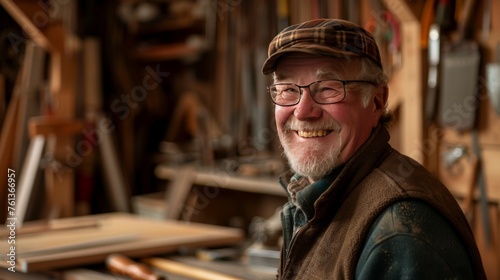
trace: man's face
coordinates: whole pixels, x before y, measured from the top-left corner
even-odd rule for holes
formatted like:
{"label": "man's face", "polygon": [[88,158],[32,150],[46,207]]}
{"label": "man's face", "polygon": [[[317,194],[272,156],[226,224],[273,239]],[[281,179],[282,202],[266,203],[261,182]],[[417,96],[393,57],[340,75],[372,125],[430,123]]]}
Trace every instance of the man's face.
{"label": "man's face", "polygon": [[[387,92],[372,85],[366,84],[349,84],[346,88],[346,96],[341,102],[333,104],[318,104],[312,98],[308,89],[303,87],[301,101],[294,106],[275,106],[275,116],[278,134],[286,156],[292,169],[302,175],[307,176],[314,180],[321,178],[334,168],[343,164],[353,155],[368,138],[373,128],[377,126],[379,118],[383,112],[387,96]],[[307,85],[313,82],[330,78],[345,80],[353,80],[358,79],[357,74],[361,68],[359,59],[349,61],[332,58],[293,54],[284,57],[278,64],[275,72],[276,82],[288,82],[300,85]],[[372,91],[376,93],[369,96],[367,104],[363,104],[363,96],[362,91]]]}

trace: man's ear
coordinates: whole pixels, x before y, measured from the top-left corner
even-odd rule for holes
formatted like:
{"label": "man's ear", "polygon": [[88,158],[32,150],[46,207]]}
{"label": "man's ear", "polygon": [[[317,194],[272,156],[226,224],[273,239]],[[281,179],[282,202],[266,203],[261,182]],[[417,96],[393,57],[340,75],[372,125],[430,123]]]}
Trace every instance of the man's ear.
{"label": "man's ear", "polygon": [[374,94],[373,99],[374,105],[375,103],[374,113],[376,116],[373,120],[373,128],[375,128],[379,123],[380,118],[383,116],[388,100],[388,88],[387,86],[383,86],[378,88]]}
{"label": "man's ear", "polygon": [[377,89],[374,96],[375,110],[379,110],[383,111],[385,108],[388,101],[389,90],[387,85],[386,85]]}

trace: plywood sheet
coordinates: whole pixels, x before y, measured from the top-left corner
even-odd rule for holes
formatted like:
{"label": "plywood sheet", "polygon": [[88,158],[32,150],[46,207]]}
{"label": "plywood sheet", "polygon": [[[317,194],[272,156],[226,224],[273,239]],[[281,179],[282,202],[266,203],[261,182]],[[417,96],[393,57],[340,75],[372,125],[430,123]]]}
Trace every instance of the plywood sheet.
{"label": "plywood sheet", "polygon": [[[152,220],[135,215],[122,213],[107,214],[60,219],[53,222],[54,230],[33,234],[20,234],[15,238],[16,254],[16,271],[26,272],[103,262],[107,255],[113,253],[120,253],[133,257],[141,257],[174,252],[182,247],[205,247],[237,244],[243,240],[243,234],[240,230],[203,224],[185,223],[178,221],[164,221]],[[7,255],[6,246],[2,246],[0,266],[8,268]],[[86,226],[81,228],[69,227],[80,223]],[[96,221],[95,227],[88,227],[89,221]],[[2,238],[1,242],[6,245],[6,239]],[[67,225],[69,229],[61,229]]]}

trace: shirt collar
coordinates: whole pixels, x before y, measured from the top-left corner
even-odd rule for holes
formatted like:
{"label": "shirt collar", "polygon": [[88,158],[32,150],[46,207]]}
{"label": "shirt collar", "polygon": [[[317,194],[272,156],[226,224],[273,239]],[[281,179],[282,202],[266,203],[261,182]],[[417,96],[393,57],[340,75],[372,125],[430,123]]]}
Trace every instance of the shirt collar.
{"label": "shirt collar", "polygon": [[[330,173],[324,177],[317,181],[311,184],[306,177],[296,174],[291,178],[290,183],[287,187],[288,190],[293,203],[304,212],[308,220],[312,219],[315,213],[314,208],[314,204],[317,199],[326,191],[336,178],[341,171],[343,167],[338,167]],[[290,189],[294,189],[298,190],[295,192],[291,192]],[[297,184],[301,186],[293,186]]]}

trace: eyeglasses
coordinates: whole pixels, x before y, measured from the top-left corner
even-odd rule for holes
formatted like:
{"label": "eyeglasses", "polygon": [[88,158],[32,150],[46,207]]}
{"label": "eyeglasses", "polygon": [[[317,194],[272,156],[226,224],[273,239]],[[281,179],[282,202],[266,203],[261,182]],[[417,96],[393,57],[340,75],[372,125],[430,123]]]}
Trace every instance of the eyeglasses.
{"label": "eyeglasses", "polygon": [[337,80],[332,79],[326,80],[316,81],[308,85],[301,86],[293,83],[277,83],[272,85],[267,88],[270,95],[274,103],[281,106],[292,106],[298,104],[301,100],[303,88],[308,88],[311,96],[314,101],[319,104],[332,104],[340,102],[345,98],[346,92],[346,85],[350,83],[366,83],[374,85],[378,85],[374,82],[365,80]]}

